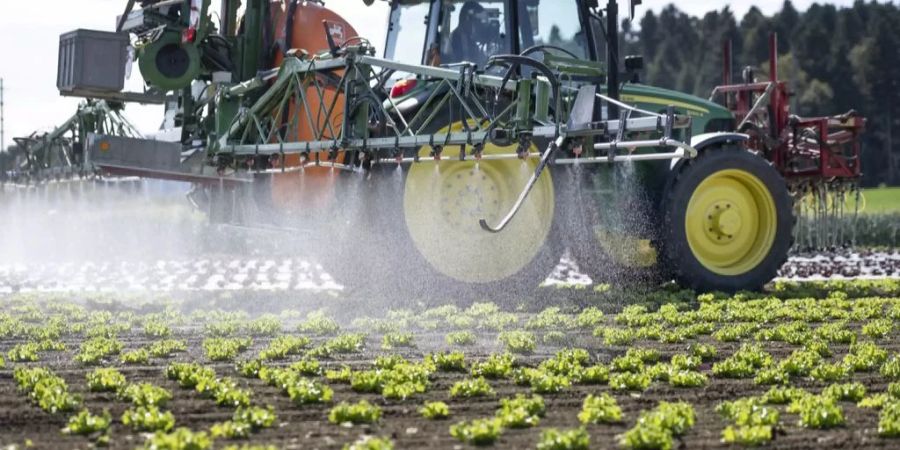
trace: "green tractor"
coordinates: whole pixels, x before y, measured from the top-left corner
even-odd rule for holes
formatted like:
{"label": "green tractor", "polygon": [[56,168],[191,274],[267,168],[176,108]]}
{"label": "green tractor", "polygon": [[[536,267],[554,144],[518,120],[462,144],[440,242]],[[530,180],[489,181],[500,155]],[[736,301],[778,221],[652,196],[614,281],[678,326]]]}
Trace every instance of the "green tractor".
{"label": "green tractor", "polygon": [[[734,132],[738,121],[727,107],[691,95],[636,83],[642,59],[618,55],[616,1],[599,10],[596,1],[559,0],[431,1],[393,1],[384,58],[412,64],[445,65],[473,62],[482,66],[495,54],[535,56],[549,66],[574,72],[570,78],[575,86],[593,78],[605,94],[644,111],[664,113],[668,107],[692,120],[686,135],[698,155],[694,159],[635,161],[619,165],[575,165],[551,170],[528,200],[534,214],[519,219],[521,229],[491,251],[511,256],[480,259],[468,249],[480,247],[478,233],[454,235],[453,244],[441,245],[430,237],[436,230],[452,236],[461,223],[474,223],[469,210],[456,211],[459,217],[441,222],[422,220],[422,211],[433,205],[428,199],[457,192],[442,186],[471,186],[475,182],[449,170],[437,181],[426,167],[409,170],[404,205],[406,225],[421,254],[439,271],[456,279],[487,282],[518,276],[533,281],[547,272],[547,262],[559,257],[563,247],[569,248],[580,269],[597,281],[672,276],[690,288],[731,291],[758,287],[772,279],[785,260],[792,241],[792,203],[783,177],[764,157],[747,146],[748,135]],[[422,77],[408,77],[394,82],[391,103],[404,115],[415,114],[441,84]],[[621,109],[611,102],[595,111],[594,119],[618,118]],[[511,204],[518,193],[515,189],[497,189],[498,197],[486,198],[502,205]],[[512,179],[517,167],[497,165],[497,171],[507,170],[506,179]],[[608,70],[598,61],[605,53]],[[547,248],[552,257],[540,262]],[[442,122],[433,129],[454,125]]]}
{"label": "green tractor", "polygon": [[[343,284],[380,287],[387,293],[518,294],[538,287],[569,249],[582,270],[597,280],[674,279],[694,289],[733,291],[758,288],[775,277],[793,243],[794,206],[785,177],[797,175],[796,146],[773,146],[771,137],[791,136],[828,122],[798,130],[782,109],[787,95],[782,81],[724,86],[725,105],[637,82],[642,60],[618,55],[618,3],[610,0],[603,9],[596,0],[392,0],[383,57],[376,56],[376,45],[356,34],[351,25],[316,1],[224,0],[213,23],[209,0],[145,1],[137,11],[130,0],[113,41],[128,32],[149,91],[137,94],[108,89],[70,89],[68,94],[127,100],[163,98],[182,131],[180,143],[149,146],[143,141],[91,137],[92,164],[107,172],[191,181],[198,187],[192,197],[214,220],[249,225],[264,221],[303,241]],[[807,159],[826,153],[806,142],[801,149]],[[165,153],[164,157],[146,158],[146,152]]]}

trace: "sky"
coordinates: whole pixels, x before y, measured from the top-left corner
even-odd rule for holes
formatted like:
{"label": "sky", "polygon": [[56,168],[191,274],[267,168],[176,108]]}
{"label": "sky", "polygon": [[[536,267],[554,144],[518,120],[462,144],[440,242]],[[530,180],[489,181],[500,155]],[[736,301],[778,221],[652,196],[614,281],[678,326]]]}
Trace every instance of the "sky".
{"label": "sky", "polygon": [[[79,100],[60,97],[56,88],[56,71],[59,35],[77,28],[114,30],[116,17],[124,8],[125,0],[0,0],[0,78],[4,78],[5,122],[5,140],[3,148],[11,144],[13,136],[25,136],[36,130],[46,131],[63,122],[74,113]],[[361,0],[326,0],[326,5],[346,18],[360,35],[369,37],[378,47],[382,47],[387,20],[387,3],[381,0],[367,8]],[[694,15],[701,15],[708,11],[729,6],[739,18],[754,4],[768,15],[780,10],[783,0],[748,0],[737,2],[722,0],[692,0],[677,2],[680,9]],[[142,132],[151,133],[159,128],[162,118],[162,107],[130,105],[126,109],[126,115]],[[646,9],[661,10],[669,1],[644,0],[636,14],[639,18]],[[126,84],[127,89],[141,91],[141,80],[135,66],[134,75]],[[805,10],[813,0],[792,0],[798,10]],[[832,0],[818,3],[832,3],[838,5],[850,5],[854,0]],[[627,2],[621,1],[623,9]]]}

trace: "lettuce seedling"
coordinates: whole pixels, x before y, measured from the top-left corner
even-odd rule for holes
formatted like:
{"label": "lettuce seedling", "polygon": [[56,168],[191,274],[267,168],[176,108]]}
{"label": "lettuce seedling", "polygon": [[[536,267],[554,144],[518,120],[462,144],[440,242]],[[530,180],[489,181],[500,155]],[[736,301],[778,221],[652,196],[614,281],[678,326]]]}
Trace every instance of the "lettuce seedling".
{"label": "lettuce seedling", "polygon": [[94,370],[86,375],[87,384],[89,389],[94,392],[116,392],[121,389],[126,385],[126,379],[124,375],[115,368],[99,368]]}
{"label": "lettuce seedling", "polygon": [[511,373],[515,359],[512,355],[508,353],[502,354],[490,354],[486,360],[478,362],[472,364],[470,372],[473,377],[484,377],[493,379],[506,377]]}
{"label": "lettuce seedling", "polygon": [[536,348],[536,336],[531,332],[519,330],[501,332],[498,337],[498,340],[506,346],[507,351],[512,353],[527,354],[533,353]]}
{"label": "lettuce seedling", "polygon": [[623,373],[611,374],[608,384],[614,390],[644,391],[648,388],[651,382],[651,377],[645,373],[633,373],[627,372]]}
{"label": "lettuce seedling", "polygon": [[722,431],[722,442],[730,444],[734,444],[753,447],[763,445],[773,440],[773,427],[768,425],[744,426],[735,426],[729,425]]}
{"label": "lettuce seedling", "polygon": [[377,405],[373,405],[364,399],[354,404],[350,404],[346,402],[341,402],[329,411],[329,422],[336,424],[340,424],[349,423],[353,424],[374,423],[380,419],[381,415],[381,410]]}
{"label": "lettuce seedling", "polygon": [[462,351],[455,351],[447,353],[442,352],[428,355],[426,359],[435,365],[438,370],[449,372],[466,372],[465,355]]}
{"label": "lettuce seedling", "polygon": [[455,398],[457,397],[468,398],[494,395],[494,390],[486,380],[482,377],[478,377],[476,378],[467,379],[456,382],[452,385],[450,391],[450,396]]}
{"label": "lettuce seedling", "polygon": [[393,333],[388,333],[383,336],[381,349],[388,350],[398,347],[414,347],[414,340],[412,332],[391,332]]}
{"label": "lettuce seedling", "polygon": [[578,416],[579,421],[583,424],[616,423],[622,421],[622,411],[615,399],[615,398],[606,393],[602,393],[597,396],[590,394],[584,399],[582,409]]}
{"label": "lettuce seedling", "polygon": [[68,421],[67,426],[63,429],[63,433],[69,434],[88,435],[99,432],[104,432],[108,430],[111,423],[111,416],[108,411],[104,411],[102,415],[91,415],[87,409],[83,409],[77,414],[71,417]]}
{"label": "lettuce seedling", "polygon": [[171,392],[167,389],[146,382],[137,384],[128,384],[120,393],[121,397],[130,401],[136,406],[164,406],[172,397]]}
{"label": "lettuce seedling", "polygon": [[145,448],[150,449],[173,449],[196,450],[206,450],[212,448],[212,441],[207,433],[202,431],[195,432],[187,428],[180,427],[171,432],[156,431],[145,443]]}
{"label": "lettuce seedling", "polygon": [[449,345],[462,346],[467,346],[475,344],[477,339],[475,334],[470,331],[457,331],[455,332],[451,332],[446,335],[446,341]]}
{"label": "lettuce seedling", "polygon": [[852,383],[834,384],[830,385],[823,390],[822,395],[838,401],[850,401],[855,403],[863,399],[866,393],[866,388],[861,382],[850,382]]}
{"label": "lettuce seedling", "polygon": [[477,419],[467,422],[461,422],[451,426],[450,431],[450,435],[465,443],[481,446],[484,445],[491,445],[498,439],[501,434],[503,429],[500,419],[494,418]]}
{"label": "lettuce seedling", "polygon": [[122,415],[121,418],[123,425],[131,427],[136,431],[143,431],[150,432],[161,431],[166,432],[172,429],[175,423],[174,415],[168,411],[163,411],[155,406],[140,406],[127,409]]}
{"label": "lettuce seedling", "polygon": [[590,436],[584,428],[578,428],[565,430],[561,430],[554,428],[550,428],[542,431],[540,440],[537,445],[537,450],[588,450],[590,447]]}
{"label": "lettuce seedling", "polygon": [[433,402],[425,402],[422,408],[419,409],[420,414],[427,419],[432,420],[439,420],[448,418],[450,415],[450,411],[448,406],[446,403],[439,401]]}
{"label": "lettuce seedling", "polygon": [[896,401],[885,403],[879,415],[878,432],[880,436],[893,438],[900,437],[900,402]]}

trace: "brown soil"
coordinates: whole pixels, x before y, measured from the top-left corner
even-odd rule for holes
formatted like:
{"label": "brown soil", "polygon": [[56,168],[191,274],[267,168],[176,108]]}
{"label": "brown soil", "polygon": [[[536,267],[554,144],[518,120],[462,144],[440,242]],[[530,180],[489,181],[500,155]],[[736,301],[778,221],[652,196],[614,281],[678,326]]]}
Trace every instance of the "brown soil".
{"label": "brown soil", "polygon": [[[122,366],[116,359],[108,365],[120,367],[130,382],[148,381],[166,387],[175,394],[168,407],[176,417],[177,425],[197,430],[208,428],[215,422],[229,419],[233,409],[220,407],[191,390],[180,389],[175,382],[166,379],[162,371],[170,361],[195,361],[213,366],[220,376],[230,376],[253,390],[253,403],[273,405],[278,415],[276,425],[253,436],[251,443],[272,444],[282,448],[322,449],[339,448],[367,434],[391,437],[397,449],[454,448],[462,445],[448,433],[449,426],[457,421],[492,416],[497,408],[499,397],[529,392],[507,380],[491,380],[497,396],[493,398],[459,400],[449,398],[449,387],[465,375],[437,373],[427,393],[405,401],[390,401],[373,394],[356,394],[345,384],[332,384],[335,402],[366,399],[383,407],[383,417],[379,425],[343,427],[328,423],[327,416],[331,405],[296,406],[277,389],[258,380],[242,378],[230,363],[209,363],[201,351],[202,329],[189,326],[176,329],[174,337],[188,341],[189,351],[168,360],[155,359],[147,366]],[[144,437],[123,426],[118,419],[129,404],[112,395],[87,392],[84,375],[94,367],[82,367],[72,360],[81,338],[66,337],[67,352],[43,352],[40,362],[24,364],[7,363],[6,369],[0,369],[0,446],[32,442],[35,448],[90,448],[89,438],[61,434],[67,414],[50,415],[37,407],[14,385],[12,366],[39,365],[50,367],[69,382],[70,390],[84,396],[84,405],[94,413],[107,409],[113,417],[111,448],[133,448],[143,444]],[[588,425],[593,449],[617,447],[617,436],[633,425],[640,411],[654,407],[660,400],[692,402],[697,412],[697,425],[676,443],[676,448],[724,448],[719,438],[727,423],[713,410],[720,401],[764,393],[768,388],[746,380],[724,380],[711,377],[705,388],[677,389],[658,381],[641,394],[613,393],[623,410],[626,421],[619,425]],[[782,413],[782,427],[771,447],[783,448],[897,448],[900,442],[881,438],[877,435],[878,412],[844,403],[847,427],[824,431],[799,428],[796,415]],[[506,430],[496,446],[503,448],[534,448],[545,427],[578,427],[577,413],[586,394],[609,391],[608,386],[575,386],[559,395],[544,395],[548,413],[536,429]],[[587,331],[569,332],[570,345],[587,349],[598,362],[608,362],[627,348],[606,346]],[[388,353],[380,350],[381,334],[369,334],[366,352],[322,361],[331,368],[346,363],[355,368],[369,366],[377,355]],[[444,342],[445,331],[416,332],[416,348],[396,351],[406,357],[419,359],[429,352],[449,349]],[[451,406],[451,420],[427,422],[416,412],[424,400],[443,400]],[[502,349],[493,333],[479,334],[478,345],[464,349],[471,360]],[[328,297],[314,297],[308,303],[294,295],[270,309],[297,308],[303,313],[329,302]],[[884,392],[887,383],[877,374],[855,374],[852,379],[864,383],[870,392]],[[664,360],[675,353],[685,351],[688,345],[640,341],[636,345],[660,349]],[[539,346],[535,354],[518,358],[524,364],[534,364],[556,352],[561,346]],[[137,330],[118,337],[130,350],[150,342]],[[738,343],[719,343],[706,336],[699,341],[717,345],[721,359],[733,352]],[[765,345],[775,358],[786,356],[794,347],[779,342]],[[892,354],[900,351],[896,330],[891,336],[878,342]],[[367,302],[338,305],[331,299],[333,311],[359,311]],[[255,355],[270,338],[255,338],[253,347],[241,356]],[[794,384],[817,392],[825,383],[801,380]],[[3,355],[19,341],[0,339],[0,349]],[[847,346],[833,346],[834,360],[847,352]],[[216,447],[243,442],[218,440]],[[561,292],[559,303],[572,303]],[[708,375],[710,363],[700,369]],[[296,355],[281,365],[300,359]],[[287,321],[285,330],[296,329]],[[237,294],[230,301],[241,300]]]}

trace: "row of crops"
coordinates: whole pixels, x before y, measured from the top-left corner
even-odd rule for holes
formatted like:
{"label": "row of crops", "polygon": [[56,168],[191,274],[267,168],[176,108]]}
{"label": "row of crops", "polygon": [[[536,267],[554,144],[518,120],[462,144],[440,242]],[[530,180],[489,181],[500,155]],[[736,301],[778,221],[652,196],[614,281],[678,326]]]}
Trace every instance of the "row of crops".
{"label": "row of crops", "polygon": [[[151,449],[272,448],[297,446],[290,437],[304,435],[318,446],[357,449],[498,444],[546,449],[581,449],[600,445],[627,448],[671,448],[681,445],[810,445],[819,437],[840,433],[849,445],[875,440],[888,447],[900,436],[900,344],[896,340],[900,309],[900,280],[778,283],[767,292],[730,295],[667,290],[639,294],[598,287],[591,295],[596,304],[566,304],[535,310],[527,305],[499,305],[486,301],[463,306],[452,303],[388,310],[382,314],[352,316],[344,309],[301,311],[293,304],[271,315],[213,309],[184,312],[179,303],[132,304],[20,295],[6,298],[0,311],[0,396],[8,391],[32,422],[61,423],[59,437],[48,436],[19,423],[30,444],[50,447],[77,442],[116,446],[126,442]],[[5,427],[0,427],[0,443],[25,445]]]}

